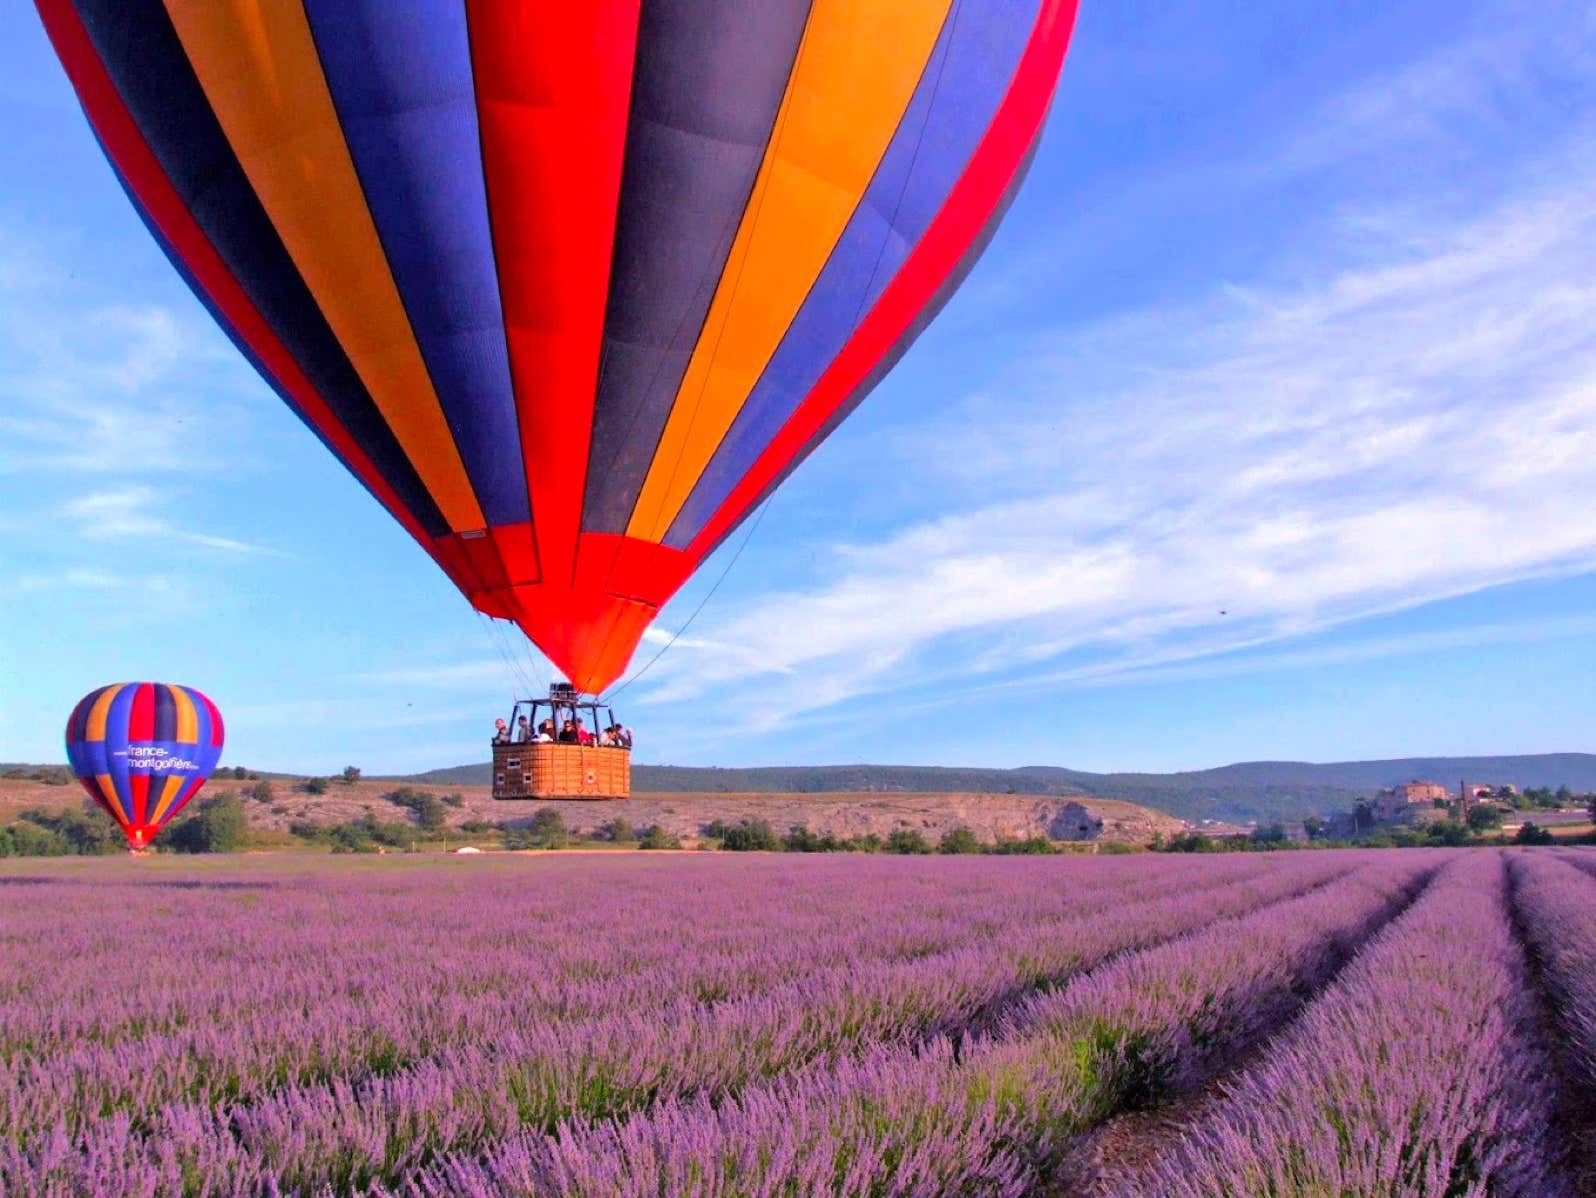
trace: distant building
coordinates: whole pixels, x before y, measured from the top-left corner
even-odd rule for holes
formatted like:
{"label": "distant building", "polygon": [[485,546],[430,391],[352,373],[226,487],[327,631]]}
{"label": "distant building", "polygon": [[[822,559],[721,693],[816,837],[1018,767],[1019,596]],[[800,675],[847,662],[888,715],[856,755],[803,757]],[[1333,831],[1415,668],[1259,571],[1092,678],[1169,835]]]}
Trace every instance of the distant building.
{"label": "distant building", "polygon": [[1450,801],[1452,792],[1444,785],[1430,781],[1415,780],[1399,785],[1383,792],[1409,804],[1445,802]]}
{"label": "distant building", "polygon": [[1369,803],[1378,824],[1404,824],[1414,822],[1418,811],[1450,803],[1453,796],[1447,787],[1438,783],[1421,780],[1414,780],[1381,790]]}
{"label": "distant building", "polygon": [[1353,810],[1333,813],[1325,817],[1325,835],[1333,839],[1354,838],[1384,829],[1421,827],[1453,817],[1458,806],[1456,794],[1440,783],[1417,779],[1394,786],[1384,788],[1368,799],[1360,800]]}
{"label": "distant building", "polygon": [[1472,799],[1511,799],[1517,796],[1518,792],[1517,787],[1509,783],[1500,785],[1480,783],[1470,783],[1468,787],[1469,795]]}

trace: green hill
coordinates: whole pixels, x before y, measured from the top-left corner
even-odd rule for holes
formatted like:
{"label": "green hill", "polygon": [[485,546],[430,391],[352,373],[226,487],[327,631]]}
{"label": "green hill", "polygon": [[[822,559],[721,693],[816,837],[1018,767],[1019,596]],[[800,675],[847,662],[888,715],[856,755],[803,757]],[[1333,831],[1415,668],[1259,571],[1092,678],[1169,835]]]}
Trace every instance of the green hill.
{"label": "green hill", "polygon": [[[1206,770],[1171,773],[1094,773],[1053,766],[1029,766],[1012,769],[875,765],[805,766],[730,768],[634,765],[633,786],[637,792],[717,793],[951,792],[961,793],[1076,794],[1127,800],[1192,820],[1209,818],[1230,821],[1294,819],[1349,807],[1357,798],[1397,783],[1420,777],[1453,786],[1461,779],[1522,787],[1566,785],[1578,792],[1596,791],[1596,755],[1579,753],[1514,756],[1428,757],[1334,763],[1268,761],[1239,763]],[[488,763],[429,771],[404,780],[441,785],[485,785],[491,780]]]}

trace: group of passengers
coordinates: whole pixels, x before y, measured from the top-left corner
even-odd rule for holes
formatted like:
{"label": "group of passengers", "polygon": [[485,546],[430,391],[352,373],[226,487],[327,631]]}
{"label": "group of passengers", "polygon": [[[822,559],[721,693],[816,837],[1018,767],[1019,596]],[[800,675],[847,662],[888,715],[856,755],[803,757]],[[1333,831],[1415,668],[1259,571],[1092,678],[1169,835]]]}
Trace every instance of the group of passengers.
{"label": "group of passengers", "polygon": [[533,731],[528,716],[520,716],[512,738],[511,731],[503,719],[496,720],[494,743],[558,743],[611,748],[632,749],[632,731],[615,721],[596,735],[585,727],[581,716],[571,715],[565,718],[557,732],[553,718],[546,718]]}

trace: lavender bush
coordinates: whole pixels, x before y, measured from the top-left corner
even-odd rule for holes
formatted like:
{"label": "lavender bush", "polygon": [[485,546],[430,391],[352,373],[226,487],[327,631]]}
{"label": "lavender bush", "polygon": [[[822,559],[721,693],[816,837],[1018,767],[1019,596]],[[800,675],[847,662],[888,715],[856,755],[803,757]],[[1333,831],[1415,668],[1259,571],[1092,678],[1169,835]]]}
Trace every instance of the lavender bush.
{"label": "lavender bush", "polygon": [[212,869],[57,870],[40,884],[0,888],[6,961],[51,960],[59,969],[8,971],[0,981],[0,1117],[15,1149],[0,1177],[29,1178],[30,1161],[146,1157],[186,1168],[243,1147],[245,1160],[299,1179],[350,1184],[401,1174],[405,1160],[578,1114],[608,1116],[673,1095],[721,1091],[818,1057],[955,1028],[1001,1001],[1119,952],[1288,894],[1349,868],[1331,860],[1182,862],[1148,872],[1129,860],[1020,861],[633,859],[622,861],[387,863],[343,869],[295,864],[242,877]]}
{"label": "lavender bush", "polygon": [[[592,1195],[901,1194],[1031,1193],[1068,1139],[1122,1106],[1130,1097],[1124,1050],[1103,1038],[1104,1012],[1140,1002],[1132,1021],[1148,1059],[1155,1055],[1175,1074],[1193,1068],[1195,1059],[1224,1042],[1221,1028],[1194,1036],[1206,1008],[1236,1005],[1238,1026],[1260,1027],[1291,991],[1313,985],[1338,944],[1354,941],[1395,911],[1428,872],[1425,861],[1387,855],[1313,892],[1245,917],[1223,921],[1177,945],[1122,957],[1053,998],[1041,998],[957,1055],[949,1040],[809,1070],[717,1105],[702,1099],[666,1103],[623,1122],[572,1120],[551,1136],[515,1136],[478,1160],[454,1156],[413,1178],[412,1194]],[[866,1173],[851,1172],[862,1159],[877,1163]]]}
{"label": "lavender bush", "polygon": [[1181,1150],[1143,1175],[1127,1180],[1114,1191],[1123,1195],[1232,1196],[1319,1194],[1424,1197],[1435,1195],[1546,1195],[1566,1192],[1556,1170],[1557,1148],[1546,1131],[1553,1098],[1545,1058],[1524,1032],[1534,1017],[1524,958],[1503,906],[1503,864],[1498,854],[1468,853],[1449,865],[1422,899],[1369,947],[1267,1058],[1226,1088],[1223,1099],[1191,1128]]}
{"label": "lavender bush", "polygon": [[1366,958],[1330,982],[1347,957],[1372,935],[1379,951],[1442,891],[1483,892],[1497,916],[1500,875],[1459,874],[1455,853],[1337,853],[1191,858],[611,858],[471,861],[28,863],[0,878],[0,1193],[83,1195],[717,1195],[1013,1195],[1035,1193],[1080,1134],[1114,1114],[1191,1088],[1289,1020],[1327,984],[1330,1003]]}
{"label": "lavender bush", "polygon": [[[1068,888],[1027,885],[1023,869],[972,889],[955,861],[910,873],[888,860],[866,869],[838,870],[833,864],[749,872],[710,858],[659,871],[638,863],[606,888],[606,869],[482,877],[469,909],[451,902],[459,879],[415,874],[399,893],[371,892],[361,879],[293,879],[280,891],[221,880],[194,888],[68,889],[55,901],[20,909],[6,926],[13,945],[43,944],[47,926],[70,927],[72,897],[149,907],[153,918],[128,930],[96,927],[87,911],[59,972],[25,979],[28,1001],[0,1003],[0,1051],[13,1068],[0,1089],[0,1123],[22,1129],[113,1107],[146,1117],[165,1103],[256,1102],[282,1089],[391,1077],[453,1051],[522,1063],[523,1089],[575,1089],[568,1106],[551,1096],[546,1121],[577,1108],[600,1115],[617,1109],[619,1091],[671,1084],[724,1085],[749,1068],[766,1074],[852,1043],[955,1025],[996,1000],[1060,977],[1103,956],[1286,894],[1346,866],[1164,870],[1145,880],[1111,862],[1072,871]],[[101,979],[131,970],[153,1005],[104,1002]],[[564,1082],[541,1077],[530,1061],[580,1073]],[[874,904],[891,902],[893,919],[868,918]],[[783,902],[766,901],[765,885],[790,888]]]}
{"label": "lavender bush", "polygon": [[1550,1003],[1555,1011],[1576,1078],[1588,1093],[1596,1094],[1596,878],[1576,867],[1588,860],[1582,855],[1562,860],[1537,852],[1515,855],[1508,864],[1516,885],[1516,898],[1529,944],[1537,955],[1548,981]]}

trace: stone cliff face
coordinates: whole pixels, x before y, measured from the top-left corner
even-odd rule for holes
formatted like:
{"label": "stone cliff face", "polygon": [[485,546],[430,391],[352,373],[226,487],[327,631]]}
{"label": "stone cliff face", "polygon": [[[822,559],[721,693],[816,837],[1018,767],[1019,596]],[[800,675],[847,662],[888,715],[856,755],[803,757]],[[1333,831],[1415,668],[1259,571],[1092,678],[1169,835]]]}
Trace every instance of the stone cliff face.
{"label": "stone cliff face", "polygon": [[1102,836],[1105,820],[1096,816],[1081,802],[1071,801],[1065,803],[1050,823],[1046,834],[1052,839],[1063,840],[1094,840]]}

